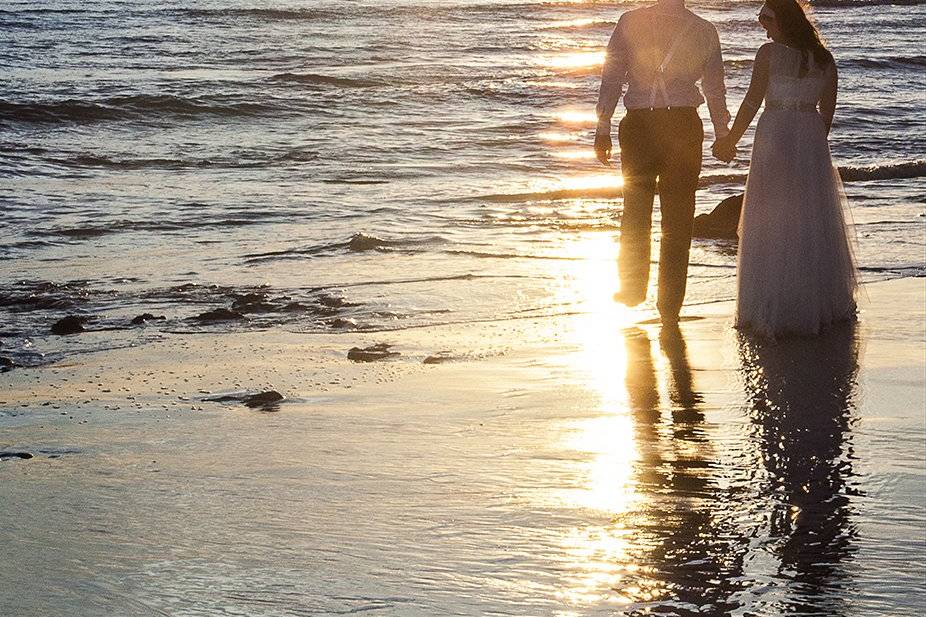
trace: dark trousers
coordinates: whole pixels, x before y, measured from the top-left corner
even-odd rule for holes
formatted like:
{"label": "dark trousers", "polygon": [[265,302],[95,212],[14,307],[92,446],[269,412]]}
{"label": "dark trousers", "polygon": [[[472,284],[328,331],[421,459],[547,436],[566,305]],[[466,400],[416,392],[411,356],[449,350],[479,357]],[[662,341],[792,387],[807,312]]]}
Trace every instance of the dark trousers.
{"label": "dark trousers", "polygon": [[652,215],[654,196],[658,188],[660,198],[662,239],[660,251],[657,307],[662,316],[677,317],[685,295],[696,190],[701,167],[703,132],[702,123],[694,107],[665,109],[629,110],[619,125],[624,204],[621,226],[619,261],[621,295],[627,304],[637,304],[645,300],[649,276]]}

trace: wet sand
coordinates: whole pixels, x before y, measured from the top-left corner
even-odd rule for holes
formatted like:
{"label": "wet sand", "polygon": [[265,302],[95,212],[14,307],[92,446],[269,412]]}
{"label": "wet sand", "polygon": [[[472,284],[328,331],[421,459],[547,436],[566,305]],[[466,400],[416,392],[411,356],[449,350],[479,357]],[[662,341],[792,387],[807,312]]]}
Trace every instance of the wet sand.
{"label": "wet sand", "polygon": [[[766,346],[733,331],[730,302],[694,307],[677,333],[644,322],[653,315],[606,306],[576,315],[363,334],[299,334],[282,331],[166,336],[161,342],[71,357],[63,364],[0,374],[0,540],[6,565],[0,573],[0,613],[7,615],[314,615],[364,611],[404,615],[639,615],[897,615],[926,602],[924,426],[926,403],[926,281],[921,277],[868,285],[860,322],[816,340]],[[348,360],[348,349],[368,349],[378,343],[399,354],[368,362]],[[246,395],[276,390],[285,399],[247,407]],[[118,332],[79,334],[111,338],[118,348]]]}

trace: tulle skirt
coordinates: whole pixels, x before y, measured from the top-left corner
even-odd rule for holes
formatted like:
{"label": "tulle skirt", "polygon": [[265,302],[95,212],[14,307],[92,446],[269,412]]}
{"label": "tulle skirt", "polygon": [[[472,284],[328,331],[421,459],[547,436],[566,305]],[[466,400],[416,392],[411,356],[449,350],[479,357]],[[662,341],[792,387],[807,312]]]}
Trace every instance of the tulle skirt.
{"label": "tulle skirt", "polygon": [[832,163],[823,119],[817,112],[786,110],[766,110],[759,119],[739,226],[738,285],[736,325],[767,337],[818,334],[830,324],[855,318],[857,274],[846,222],[846,202],[840,178]]}

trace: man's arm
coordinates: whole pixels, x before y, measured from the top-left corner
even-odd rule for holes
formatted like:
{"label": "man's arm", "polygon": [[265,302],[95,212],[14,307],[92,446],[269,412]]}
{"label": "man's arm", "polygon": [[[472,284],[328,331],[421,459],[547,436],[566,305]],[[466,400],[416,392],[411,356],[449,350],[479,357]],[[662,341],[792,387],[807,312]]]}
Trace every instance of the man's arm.
{"label": "man's arm", "polygon": [[702,88],[717,139],[724,138],[729,131],[730,113],[727,107],[724,77],[724,69],[719,37],[715,28],[711,27],[710,52],[704,70],[702,78]]}
{"label": "man's arm", "polygon": [[622,18],[616,26],[608,44],[602,70],[598,101],[596,109],[599,125],[605,123],[609,125],[611,118],[623,92],[623,87],[626,81],[627,65],[627,55],[624,28],[625,24]]}
{"label": "man's arm", "polygon": [[604,164],[608,164],[611,151],[611,118],[620,99],[627,76],[627,54],[624,28],[625,24],[623,17],[618,21],[607,48],[601,76],[601,82],[596,110],[598,121],[595,142],[595,148],[598,159]]}

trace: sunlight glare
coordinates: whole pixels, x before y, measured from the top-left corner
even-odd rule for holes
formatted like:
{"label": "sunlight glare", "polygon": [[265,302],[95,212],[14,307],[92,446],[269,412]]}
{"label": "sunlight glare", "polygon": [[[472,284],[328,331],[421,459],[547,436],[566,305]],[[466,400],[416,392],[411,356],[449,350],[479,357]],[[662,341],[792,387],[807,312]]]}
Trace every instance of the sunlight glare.
{"label": "sunlight glare", "polygon": [[553,151],[553,157],[572,160],[587,159],[594,159],[596,155],[593,149],[591,147],[579,150],[573,150]]}
{"label": "sunlight glare", "polygon": [[556,119],[565,124],[572,124],[593,126],[597,124],[597,114],[593,111],[565,110],[555,114]]}
{"label": "sunlight glare", "polygon": [[[618,245],[611,234],[588,233],[577,238],[567,249],[571,255],[582,258],[563,280],[559,292],[563,300],[581,305],[583,310],[568,322],[568,336],[579,348],[569,356],[573,368],[598,396],[597,415],[572,422],[563,428],[562,447],[578,454],[577,471],[580,483],[558,493],[565,507],[587,509],[607,515],[611,523],[574,529],[560,540],[569,568],[557,595],[566,603],[580,606],[606,602],[623,605],[638,596],[623,589],[631,583],[639,583],[638,567],[630,550],[634,525],[623,522],[634,512],[643,496],[638,490],[634,467],[639,457],[633,417],[629,413],[626,380],[628,357],[622,329],[641,319],[638,311],[615,303],[612,296],[617,286],[616,262]],[[615,182],[619,177],[611,175],[597,183]],[[593,186],[597,182],[585,180]]]}
{"label": "sunlight glare", "polygon": [[[536,180],[530,183],[530,190],[536,192],[573,191],[588,191],[592,192],[610,189],[619,190],[623,184],[623,177],[616,173],[596,174],[582,176],[572,176],[555,179]],[[569,250],[575,257],[587,257],[582,251],[589,248],[583,245],[573,245]],[[597,247],[595,251],[600,251],[602,247]],[[615,270],[610,278],[614,278]]]}
{"label": "sunlight glare", "polygon": [[585,138],[587,136],[582,132],[575,132],[571,133],[563,132],[545,132],[538,134],[541,140],[552,143],[559,143],[576,142]]}
{"label": "sunlight glare", "polygon": [[605,51],[597,51],[593,52],[578,52],[570,53],[544,58],[542,64],[549,67],[559,69],[571,69],[600,66],[604,61],[605,57]]}
{"label": "sunlight glare", "polygon": [[579,28],[592,25],[600,22],[600,19],[590,18],[576,18],[578,19],[554,21],[543,27],[550,29],[571,28]]}

